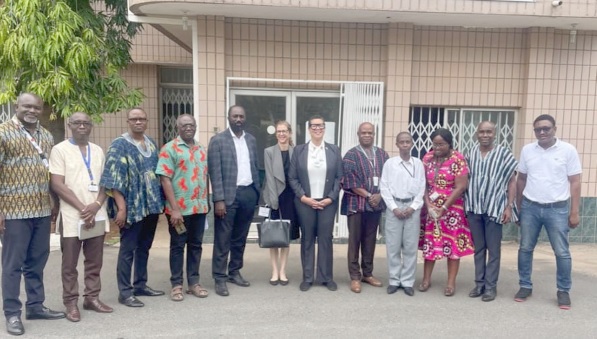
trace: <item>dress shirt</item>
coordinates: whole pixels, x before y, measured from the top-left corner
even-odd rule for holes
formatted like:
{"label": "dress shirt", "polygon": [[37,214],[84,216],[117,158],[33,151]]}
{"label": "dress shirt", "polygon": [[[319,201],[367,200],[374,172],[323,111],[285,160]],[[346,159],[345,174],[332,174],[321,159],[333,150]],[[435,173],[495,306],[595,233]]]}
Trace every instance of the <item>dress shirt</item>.
{"label": "dress shirt", "polygon": [[405,199],[414,198],[409,207],[415,210],[420,209],[423,205],[423,197],[425,189],[425,174],[423,164],[419,158],[410,157],[408,161],[404,161],[400,156],[396,156],[389,159],[385,164],[383,168],[380,184],[381,195],[386,205],[391,211],[398,207],[394,198]]}
{"label": "dress shirt", "polygon": [[568,200],[570,196],[570,185],[567,177],[579,174],[583,171],[578,154],[575,148],[570,144],[557,139],[556,143],[548,149],[544,149],[535,142],[524,146],[521,153],[518,169],[520,173],[527,174],[527,179],[523,194],[529,200],[540,203],[551,203]]}
{"label": "dress shirt", "polygon": [[237,186],[248,186],[253,183],[252,176],[249,150],[246,142],[244,130],[240,137],[237,137],[231,129],[230,130],[234,142],[236,153],[237,167],[238,171],[237,178]]}
{"label": "dress shirt", "polygon": [[327,164],[325,150],[325,144],[323,141],[319,147],[310,142],[308,152],[308,162],[307,166],[310,188],[311,198],[316,199],[320,199],[324,197],[324,191],[326,180]]}

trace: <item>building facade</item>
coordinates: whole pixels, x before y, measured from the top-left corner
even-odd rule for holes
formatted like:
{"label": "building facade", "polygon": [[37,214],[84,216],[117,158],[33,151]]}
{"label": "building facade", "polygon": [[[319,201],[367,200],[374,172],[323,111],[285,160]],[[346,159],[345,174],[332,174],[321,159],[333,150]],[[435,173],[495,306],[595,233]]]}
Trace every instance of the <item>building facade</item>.
{"label": "building facade", "polygon": [[[345,151],[356,144],[356,125],[363,121],[375,121],[378,129],[378,144],[395,156],[398,152],[393,140],[398,132],[409,129],[415,136],[414,154],[420,156],[432,146],[428,136],[438,126],[448,127],[455,133],[458,149],[465,152],[474,141],[474,130],[479,121],[490,119],[499,125],[498,141],[518,155],[522,146],[535,140],[531,123],[537,115],[548,113],[556,118],[559,137],[577,146],[583,164],[581,225],[570,232],[570,241],[595,243],[597,233],[597,150],[592,151],[593,129],[597,124],[597,5],[594,0],[570,0],[557,5],[551,1],[413,0],[221,0],[217,1],[197,0],[129,0],[130,19],[144,23],[144,31],[135,38],[133,49],[133,63],[125,73],[130,85],[142,88],[146,96],[143,106],[151,118],[148,133],[161,143],[173,137],[175,117],[182,113],[194,113],[198,122],[198,138],[205,146],[214,134],[226,128],[226,110],[230,104],[241,104],[247,108],[249,129],[257,138],[261,147],[272,146],[276,138],[267,130],[276,120],[285,119],[293,125],[295,143],[305,142],[305,121],[313,114],[323,115],[328,123],[327,137]],[[127,129],[124,114],[106,116],[104,123],[94,130],[95,137],[103,147]],[[513,224],[505,229],[505,239],[516,239],[518,230]],[[341,222],[336,236],[345,234]]]}

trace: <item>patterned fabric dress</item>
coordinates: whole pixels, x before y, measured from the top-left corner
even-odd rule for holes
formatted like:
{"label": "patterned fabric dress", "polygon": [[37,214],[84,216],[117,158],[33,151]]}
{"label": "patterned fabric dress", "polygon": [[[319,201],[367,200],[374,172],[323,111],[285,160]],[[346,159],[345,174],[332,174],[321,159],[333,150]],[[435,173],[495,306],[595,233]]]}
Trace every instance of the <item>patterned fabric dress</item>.
{"label": "patterned fabric dress", "polygon": [[[446,257],[450,259],[458,259],[464,256],[474,254],[474,248],[468,223],[465,216],[463,195],[461,196],[448,209],[438,221],[429,216],[424,206],[421,217],[421,230],[419,246],[426,260],[438,260]],[[455,177],[468,175],[468,169],[466,161],[463,155],[455,151],[442,163],[436,163],[433,157],[434,152],[430,151],[423,157],[427,187],[427,194],[431,195],[435,192],[440,196],[432,203],[440,209],[455,188]]]}

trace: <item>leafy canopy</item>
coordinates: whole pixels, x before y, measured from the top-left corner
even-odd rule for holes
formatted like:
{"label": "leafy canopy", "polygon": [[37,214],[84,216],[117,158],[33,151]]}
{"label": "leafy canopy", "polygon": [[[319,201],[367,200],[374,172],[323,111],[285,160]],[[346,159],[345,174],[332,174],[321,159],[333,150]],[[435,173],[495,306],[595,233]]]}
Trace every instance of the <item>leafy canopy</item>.
{"label": "leafy canopy", "polygon": [[140,25],[127,22],[127,0],[0,0],[0,104],[14,101],[20,92],[32,92],[38,94],[52,110],[52,118],[56,118],[56,114],[67,117],[78,111],[86,112],[99,122],[103,113],[110,113],[140,105],[144,96],[140,90],[130,88],[120,74],[130,61],[131,38],[141,29]]}

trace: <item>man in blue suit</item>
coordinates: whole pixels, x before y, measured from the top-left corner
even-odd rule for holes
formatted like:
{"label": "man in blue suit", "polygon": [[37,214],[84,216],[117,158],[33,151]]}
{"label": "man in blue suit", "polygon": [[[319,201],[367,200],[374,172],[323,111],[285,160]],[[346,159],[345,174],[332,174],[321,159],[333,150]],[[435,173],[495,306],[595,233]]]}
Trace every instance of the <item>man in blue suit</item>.
{"label": "man in blue suit", "polygon": [[244,108],[240,106],[231,106],[228,113],[229,128],[211,138],[208,149],[208,167],[212,186],[215,218],[213,259],[212,268],[216,294],[227,297],[229,293],[226,282],[230,282],[243,287],[251,285],[240,275],[240,270],[243,266],[243,256],[250,224],[257,204],[260,188],[257,163],[257,154],[256,139],[251,135],[244,132],[246,117]]}

